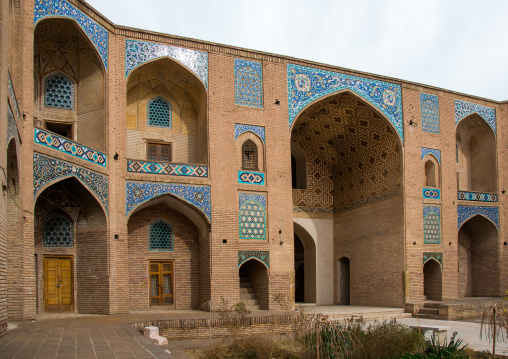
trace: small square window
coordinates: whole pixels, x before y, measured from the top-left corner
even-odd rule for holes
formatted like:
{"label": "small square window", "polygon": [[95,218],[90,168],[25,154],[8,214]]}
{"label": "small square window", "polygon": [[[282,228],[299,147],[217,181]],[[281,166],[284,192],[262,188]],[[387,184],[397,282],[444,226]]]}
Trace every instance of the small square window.
{"label": "small square window", "polygon": [[150,161],[167,162],[171,162],[172,158],[172,144],[168,143],[158,143],[148,142],[147,145],[147,160]]}

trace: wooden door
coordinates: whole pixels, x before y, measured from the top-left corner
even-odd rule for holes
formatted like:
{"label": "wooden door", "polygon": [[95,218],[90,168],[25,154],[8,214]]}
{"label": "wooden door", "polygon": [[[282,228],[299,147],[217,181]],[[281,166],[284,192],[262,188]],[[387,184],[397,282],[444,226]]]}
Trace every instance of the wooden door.
{"label": "wooden door", "polygon": [[72,263],[72,257],[44,257],[44,295],[45,311],[73,311],[73,286]]}
{"label": "wooden door", "polygon": [[151,261],[149,264],[150,302],[150,306],[165,305],[171,305],[174,303],[173,298],[173,270],[174,264],[172,261],[160,262]]}

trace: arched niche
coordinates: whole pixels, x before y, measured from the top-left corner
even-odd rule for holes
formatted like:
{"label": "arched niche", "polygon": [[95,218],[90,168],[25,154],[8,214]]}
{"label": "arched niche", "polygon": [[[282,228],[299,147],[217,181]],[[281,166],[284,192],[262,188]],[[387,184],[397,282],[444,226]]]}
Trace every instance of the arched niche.
{"label": "arched niche", "polygon": [[350,261],[348,257],[341,257],[337,262],[337,268],[338,272],[337,275],[338,281],[337,285],[338,289],[337,296],[339,305],[350,305],[350,278],[351,274]]}
{"label": "arched niche", "polygon": [[425,262],[423,266],[424,286],[424,295],[427,300],[431,300],[442,301],[442,271],[441,264],[435,259],[431,258]]}
{"label": "arched niche", "polygon": [[429,187],[440,188],[440,165],[438,160],[432,155],[428,155],[423,158],[424,167],[423,171],[424,177],[424,186]]}
{"label": "arched niche", "polygon": [[[270,296],[269,289],[269,280],[268,269],[264,263],[256,259],[253,258],[243,262],[239,268],[239,275],[240,297],[248,307],[257,305],[262,310],[269,310],[269,300]],[[247,293],[251,293],[254,295],[245,295]],[[246,293],[242,293],[243,290]]]}
{"label": "arched niche", "polygon": [[299,283],[295,283],[295,298],[297,293],[303,298],[303,302],[308,303],[316,303],[316,288],[317,284],[316,271],[316,245],[314,240],[310,234],[298,223],[294,223],[294,260],[295,276],[299,274],[302,275],[299,279]]}
{"label": "arched niche", "polygon": [[292,184],[292,189],[307,189],[307,164],[305,152],[301,148],[300,146],[291,141],[291,162]]}
{"label": "arched niche", "polygon": [[[263,140],[256,134],[250,131],[246,131],[241,134],[236,138],[235,145],[237,166],[238,170],[257,171],[261,172],[265,172],[265,148]],[[247,169],[244,168],[245,157],[244,154],[245,145],[250,143],[254,144],[256,152],[255,156],[257,161],[257,170]]]}

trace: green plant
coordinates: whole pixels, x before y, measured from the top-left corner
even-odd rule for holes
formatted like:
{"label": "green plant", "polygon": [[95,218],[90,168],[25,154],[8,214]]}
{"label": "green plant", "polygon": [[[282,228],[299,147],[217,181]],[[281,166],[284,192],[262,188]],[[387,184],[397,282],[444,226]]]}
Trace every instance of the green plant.
{"label": "green plant", "polygon": [[463,344],[463,340],[456,338],[458,332],[454,332],[449,342],[446,340],[442,342],[434,336],[427,343],[426,357],[435,358],[461,357],[465,352],[466,347],[467,349],[467,344]]}
{"label": "green plant", "polygon": [[[487,306],[484,311],[482,316],[481,323],[480,338],[482,338],[483,332],[493,344],[492,353],[492,358],[496,357],[495,356],[496,344],[497,339],[504,340],[506,339],[508,335],[507,331],[508,323],[508,316],[507,311],[503,303],[495,303]],[[505,300],[506,298],[502,299]]]}

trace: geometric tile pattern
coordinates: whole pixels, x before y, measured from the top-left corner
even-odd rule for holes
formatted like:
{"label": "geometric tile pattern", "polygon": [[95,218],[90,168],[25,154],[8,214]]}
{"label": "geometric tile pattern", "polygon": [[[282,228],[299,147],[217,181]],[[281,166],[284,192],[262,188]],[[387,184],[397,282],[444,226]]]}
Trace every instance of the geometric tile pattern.
{"label": "geometric tile pattern", "polygon": [[138,66],[152,59],[164,57],[168,57],[178,62],[183,65],[197,76],[203,83],[206,89],[208,86],[208,53],[179,47],[149,42],[126,39],[125,56],[125,76],[127,77],[132,70]]}
{"label": "geometric tile pattern", "polygon": [[289,126],[290,128],[298,113],[308,105],[321,97],[346,89],[350,90],[358,95],[371,104],[385,115],[392,124],[403,142],[401,87],[398,85],[385,82],[316,69],[297,65],[287,64],[287,71],[288,78]]}
{"label": "geometric tile pattern", "polygon": [[50,76],[45,79],[44,100],[44,107],[59,108],[69,110],[74,110],[74,82],[64,75],[58,72],[57,74]]}
{"label": "geometric tile pattern", "polygon": [[97,197],[103,205],[107,212],[108,209],[108,176],[83,168],[74,164],[51,157],[37,153],[34,153],[33,157],[34,175],[34,198],[35,198],[39,190],[47,183],[62,177],[69,177],[74,176],[88,187]]}
{"label": "geometric tile pattern", "polygon": [[257,239],[262,240],[266,239],[266,196],[264,195],[245,194],[239,193],[239,239]]}
{"label": "geometric tile pattern", "polygon": [[269,267],[269,252],[267,251],[238,251],[238,267],[239,267],[244,263],[249,260],[249,259],[254,258],[260,261],[265,264],[268,269]]}
{"label": "geometric tile pattern", "polygon": [[154,198],[167,194],[173,195],[194,206],[202,212],[208,219],[210,222],[211,215],[210,187],[205,185],[188,185],[165,183],[154,183],[130,181],[126,183],[126,216],[135,208],[141,204],[146,202]]}
{"label": "geometric tile pattern", "polygon": [[430,154],[434,156],[438,161],[440,164],[441,156],[441,152],[440,150],[428,148],[422,147],[421,150],[421,159],[423,159],[426,155]]}
{"label": "geometric tile pattern", "polygon": [[11,107],[15,110],[14,113],[16,116],[16,118],[19,118],[20,114],[19,108],[18,105],[13,86],[10,75],[9,71],[8,74],[8,81],[9,99]]}
{"label": "geometric tile pattern", "polygon": [[257,107],[262,107],[262,72],[261,63],[240,59],[235,59],[234,65],[235,77],[235,104],[240,105],[245,105]]}
{"label": "geometric tile pattern", "polygon": [[73,223],[69,217],[62,212],[57,211],[51,214],[44,220],[43,225],[43,247],[74,247],[73,236]]}
{"label": "geometric tile pattern", "polygon": [[497,202],[498,200],[498,194],[472,192],[458,191],[458,200],[478,201],[485,202]]}
{"label": "geometric tile pattern", "polygon": [[435,188],[423,188],[423,198],[426,199],[440,199],[440,190]]}
{"label": "geometric tile pattern", "polygon": [[462,101],[455,100],[455,126],[464,118],[472,113],[476,113],[484,119],[496,134],[496,113],[495,109],[480,105]]}
{"label": "geometric tile pattern", "polygon": [[108,31],[105,29],[78,9],[65,0],[35,0],[34,15],[34,25],[40,19],[47,16],[52,16],[65,17],[73,19],[76,21],[94,45],[99,53],[107,71],[108,65]]}
{"label": "geometric tile pattern", "polygon": [[7,145],[13,137],[14,138],[15,138],[17,146],[19,146],[20,142],[19,135],[17,127],[17,124],[15,120],[11,109],[10,106],[7,106],[7,117],[8,121],[7,126]]}
{"label": "geometric tile pattern", "polygon": [[158,250],[173,250],[173,229],[171,225],[167,221],[163,220],[156,220],[149,225],[149,250],[155,251]]}
{"label": "geometric tile pattern", "polygon": [[194,177],[200,177],[204,178],[208,177],[208,170],[206,165],[188,165],[168,163],[149,162],[141,161],[127,160],[127,172],[143,173],[147,173],[169,175],[179,176]]}
{"label": "geometric tile pattern", "polygon": [[158,97],[149,101],[148,106],[148,126],[161,127],[166,127],[171,128],[171,106],[169,102],[162,98]]}
{"label": "geometric tile pattern", "polygon": [[257,172],[238,171],[238,183],[250,184],[263,185],[265,184],[264,173],[258,172]]}
{"label": "geometric tile pattern", "polygon": [[242,124],[235,124],[235,141],[238,137],[238,136],[245,132],[249,132],[248,131],[252,132],[257,135],[262,139],[263,143],[265,142],[265,128],[261,126],[248,125]]}
{"label": "geometric tile pattern", "polygon": [[102,153],[71,141],[60,136],[35,127],[35,143],[43,145],[82,159],[101,166],[106,167],[106,155]]}
{"label": "geometric tile pattern", "polygon": [[302,213],[321,214],[333,214],[334,212],[333,208],[310,207],[299,206],[293,206],[293,213]]}
{"label": "geometric tile pattern", "polygon": [[431,244],[436,244],[441,243],[441,224],[440,207],[434,206],[424,206],[423,209],[424,236],[424,243]]}
{"label": "geometric tile pattern", "polygon": [[423,255],[423,264],[425,264],[428,260],[433,259],[434,259],[440,263],[442,267],[443,263],[443,254],[441,253],[430,253],[424,252]]}
{"label": "geometric tile pattern", "polygon": [[458,216],[458,229],[460,229],[463,224],[468,220],[476,215],[480,215],[486,218],[492,222],[496,227],[499,232],[499,209],[496,207],[471,206],[470,206],[457,206]]}
{"label": "geometric tile pattern", "polygon": [[422,131],[434,133],[440,133],[439,124],[439,119],[438,98],[437,96],[421,93],[420,95]]}

